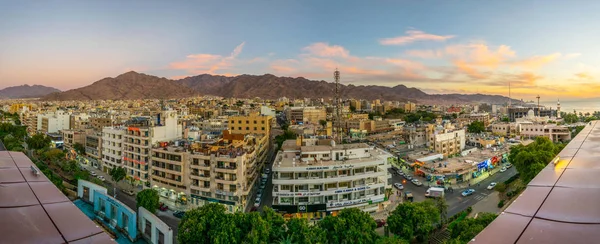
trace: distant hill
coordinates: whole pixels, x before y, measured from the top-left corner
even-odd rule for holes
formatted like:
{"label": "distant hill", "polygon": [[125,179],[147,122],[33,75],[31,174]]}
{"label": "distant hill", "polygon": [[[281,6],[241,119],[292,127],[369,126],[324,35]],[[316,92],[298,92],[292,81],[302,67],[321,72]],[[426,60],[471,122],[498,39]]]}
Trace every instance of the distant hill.
{"label": "distant hill", "polygon": [[190,89],[172,80],[130,71],[114,78],[105,78],[95,82],[90,85],[76,89],[51,94],[42,98],[42,100],[117,100],[140,99],[159,99],[180,98],[194,96],[196,93]]}
{"label": "distant hill", "polygon": [[[330,82],[309,80],[302,77],[295,78],[287,77],[278,77],[270,74],[260,75],[243,75],[232,77],[216,76],[204,74],[176,80],[179,83],[189,87],[204,95],[214,95],[226,97],[250,98],[257,97],[272,99],[281,97],[296,98],[331,98],[334,96],[335,84]],[[340,85],[340,93],[342,98],[347,98],[366,99],[371,100],[375,99],[405,101],[409,100],[427,104],[454,103],[485,103],[502,104],[508,102],[508,97],[496,95],[474,94],[465,95],[461,94],[428,94],[416,88],[410,88],[403,85],[399,85],[392,87],[381,86],[345,85]],[[513,104],[517,104],[521,103],[520,101],[513,99]]]}
{"label": "distant hill", "polygon": [[[204,74],[196,76],[187,77],[176,81],[131,71],[113,78],[105,78],[85,87],[48,95],[42,100],[104,100],[160,98],[179,98],[197,95],[210,95],[226,97],[247,98],[258,97],[268,99],[274,99],[282,97],[295,98],[310,98],[317,99],[334,97],[335,84],[330,82],[310,80],[300,77],[295,78],[289,77],[279,77],[271,74],[257,75],[242,75],[231,77]],[[487,103],[502,104],[508,101],[507,97],[496,95],[472,94],[468,95],[458,94],[428,94],[416,88],[410,88],[403,85],[399,85],[392,87],[381,86],[347,85],[340,85],[340,93],[342,98],[349,98],[373,100],[375,99],[401,101],[410,101],[428,104]],[[513,99],[513,105],[521,102]]]}
{"label": "distant hill", "polygon": [[55,88],[39,85],[32,85],[34,86],[26,85],[22,85],[18,86],[8,87],[0,90],[0,98],[14,99],[17,98],[35,98],[42,97],[49,94],[56,92],[60,92],[61,91]]}

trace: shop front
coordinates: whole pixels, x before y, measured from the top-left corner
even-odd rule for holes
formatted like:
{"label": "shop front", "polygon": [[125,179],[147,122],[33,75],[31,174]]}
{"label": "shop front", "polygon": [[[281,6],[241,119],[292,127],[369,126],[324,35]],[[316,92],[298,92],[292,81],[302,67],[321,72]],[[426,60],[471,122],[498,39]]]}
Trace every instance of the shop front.
{"label": "shop front", "polygon": [[240,205],[236,205],[236,202],[229,201],[225,200],[206,197],[193,194],[191,194],[188,200],[187,196],[185,201],[191,203],[189,204],[189,208],[193,207],[193,205],[200,207],[210,203],[218,203],[223,205],[229,213],[242,212],[244,208]]}
{"label": "shop front", "polygon": [[292,218],[304,218],[310,221],[317,221],[332,213],[327,214],[327,208],[326,204],[311,204],[309,205],[273,205],[272,208],[283,216],[285,220]]}

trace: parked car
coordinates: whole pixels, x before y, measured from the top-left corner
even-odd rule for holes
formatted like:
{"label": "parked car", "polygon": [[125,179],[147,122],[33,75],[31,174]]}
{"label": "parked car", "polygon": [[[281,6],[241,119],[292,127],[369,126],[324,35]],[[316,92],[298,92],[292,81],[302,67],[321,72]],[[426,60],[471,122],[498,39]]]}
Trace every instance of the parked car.
{"label": "parked car", "polygon": [[510,163],[509,162],[506,166],[507,169],[512,167],[512,164]]}
{"label": "parked car", "polygon": [[386,222],[384,219],[379,219],[375,220],[375,221],[377,225],[377,229],[378,228],[385,226]]}
{"label": "parked car", "polygon": [[96,173],[92,171],[90,174],[91,176],[95,177],[98,175]]}
{"label": "parked car", "polygon": [[104,176],[97,176],[97,178],[104,182],[106,180]]}
{"label": "parked car", "polygon": [[474,189],[468,189],[464,191],[461,193],[462,196],[465,197],[473,194],[475,191]]}
{"label": "parked car", "polygon": [[412,176],[408,175],[404,175],[404,178],[408,180],[412,180],[413,179]]}
{"label": "parked car", "polygon": [[402,190],[404,189],[403,185],[400,183],[394,183],[394,185],[397,189]]}
{"label": "parked car", "polygon": [[493,189],[497,184],[496,182],[493,182],[489,184],[487,188],[489,190]]}
{"label": "parked car", "polygon": [[504,172],[508,169],[506,167],[502,167],[500,170],[500,172]]}
{"label": "parked car", "polygon": [[263,197],[262,196],[262,192],[258,192],[256,197],[259,198]]}
{"label": "parked car", "polygon": [[260,198],[256,198],[254,203],[254,207],[257,207],[257,209],[260,205],[261,199]]}
{"label": "parked car", "polygon": [[173,212],[173,216],[174,216],[178,218],[182,218],[184,216],[185,212],[183,211],[175,211]]}
{"label": "parked car", "polygon": [[412,183],[417,186],[422,186],[423,185],[418,179],[414,179],[410,181],[412,182]]}
{"label": "parked car", "polygon": [[122,189],[122,193],[123,192],[128,195],[132,196],[136,194],[135,193],[133,190],[128,190]]}
{"label": "parked car", "polygon": [[270,169],[268,167],[265,171],[266,174],[269,174],[270,173]]}
{"label": "parked car", "polygon": [[168,206],[161,202],[159,206],[159,210],[162,211],[163,211],[163,212],[168,210]]}
{"label": "parked car", "polygon": [[402,170],[398,169],[397,172],[400,176],[404,176],[404,172]]}

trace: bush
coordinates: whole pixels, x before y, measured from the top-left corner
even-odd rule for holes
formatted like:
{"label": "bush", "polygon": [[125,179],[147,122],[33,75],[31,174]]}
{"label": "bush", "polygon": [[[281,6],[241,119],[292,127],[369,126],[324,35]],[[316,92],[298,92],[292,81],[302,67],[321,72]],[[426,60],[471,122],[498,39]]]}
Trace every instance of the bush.
{"label": "bush", "polygon": [[504,200],[500,200],[498,204],[498,208],[502,208],[504,205]]}
{"label": "bush", "polygon": [[466,209],[467,213],[471,213],[472,211],[472,207],[470,206]]}
{"label": "bush", "polygon": [[507,187],[507,184],[503,183],[498,183],[495,188],[498,192],[502,193],[506,191]]}
{"label": "bush", "polygon": [[505,181],[504,184],[508,185],[514,181],[519,178],[519,173],[516,174],[510,178]]}

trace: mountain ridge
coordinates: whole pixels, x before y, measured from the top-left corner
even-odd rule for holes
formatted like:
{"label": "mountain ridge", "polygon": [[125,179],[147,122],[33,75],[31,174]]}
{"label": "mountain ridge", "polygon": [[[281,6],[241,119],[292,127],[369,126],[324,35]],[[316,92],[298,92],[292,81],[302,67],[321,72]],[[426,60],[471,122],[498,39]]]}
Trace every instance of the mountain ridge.
{"label": "mountain ridge", "polygon": [[[275,99],[280,97],[297,98],[308,98],[317,99],[334,97],[335,83],[328,82],[321,80],[310,80],[303,77],[279,77],[272,74],[254,75],[245,74],[236,76],[227,76],[204,74],[174,80],[130,71],[114,78],[108,77],[97,81],[87,86],[45,96],[41,100],[119,100],[153,98],[179,98],[197,95],[211,95],[225,97],[248,98],[258,97],[268,99]],[[508,97],[497,95],[475,94],[428,94],[416,88],[399,84],[393,87],[369,85],[340,84],[340,94],[342,98],[347,99],[351,98],[372,100],[376,99],[400,101],[410,101],[428,104],[437,103],[488,103],[500,104],[508,102]],[[513,99],[513,103],[520,102]]]}
{"label": "mountain ridge", "polygon": [[40,97],[56,92],[60,92],[60,90],[55,88],[41,85],[35,85],[37,84],[32,85],[24,84],[25,85],[7,87],[0,90],[0,99],[4,98],[8,99],[29,98],[35,98]]}

